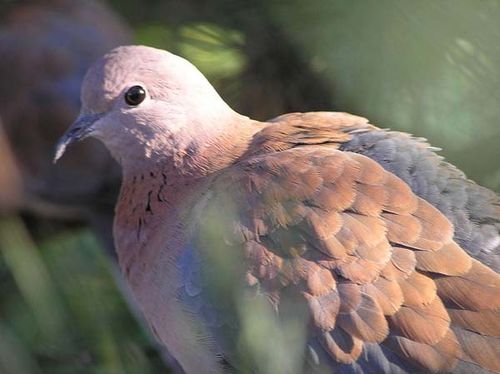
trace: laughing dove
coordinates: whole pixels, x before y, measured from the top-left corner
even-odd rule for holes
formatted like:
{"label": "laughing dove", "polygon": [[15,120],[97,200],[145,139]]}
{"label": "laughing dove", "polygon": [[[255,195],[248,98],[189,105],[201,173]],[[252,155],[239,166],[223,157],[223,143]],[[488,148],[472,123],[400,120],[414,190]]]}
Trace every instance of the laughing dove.
{"label": "laughing dove", "polygon": [[[340,112],[291,113],[262,124],[232,111],[193,64],[168,52],[141,46],[115,48],[92,66],[83,82],[81,114],[58,143],[57,159],[69,144],[89,136],[100,138],[123,169],[123,181],[115,216],[114,233],[120,265],[154,333],[176,357],[187,373],[220,373],[226,371],[222,358],[237,369],[261,372],[382,373],[448,372],[481,373],[500,371],[500,278],[498,274],[500,211],[498,196],[466,179],[462,172],[443,161],[426,142],[405,134],[378,129],[364,118]],[[286,334],[294,325],[302,335]],[[273,366],[272,361],[279,355],[283,366]],[[253,336],[258,344],[246,344]],[[254,352],[240,349],[252,346]]]}

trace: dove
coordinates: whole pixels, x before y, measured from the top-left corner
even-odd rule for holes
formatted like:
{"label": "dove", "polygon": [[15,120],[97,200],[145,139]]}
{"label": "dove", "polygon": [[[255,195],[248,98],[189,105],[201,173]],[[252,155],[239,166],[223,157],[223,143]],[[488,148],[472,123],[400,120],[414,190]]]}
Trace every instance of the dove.
{"label": "dove", "polygon": [[90,67],[81,86],[81,113],[58,142],[55,161],[63,155],[69,145],[91,136],[101,140],[122,167],[123,179],[114,217],[114,236],[120,267],[153,333],[167,347],[187,373],[224,373],[234,369],[255,372],[381,373],[452,372],[483,373],[500,372],[500,277],[498,271],[500,208],[498,195],[469,181],[462,172],[444,161],[426,141],[406,134],[380,129],[361,116],[335,112],[289,113],[266,122],[255,121],[232,110],[195,66],[170,52],[143,46],[124,46],[112,50]]}

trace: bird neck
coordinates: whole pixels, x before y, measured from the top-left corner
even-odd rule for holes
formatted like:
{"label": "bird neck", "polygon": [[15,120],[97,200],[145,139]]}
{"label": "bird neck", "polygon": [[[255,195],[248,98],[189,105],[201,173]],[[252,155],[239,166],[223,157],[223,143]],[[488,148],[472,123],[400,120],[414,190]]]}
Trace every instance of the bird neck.
{"label": "bird neck", "polygon": [[236,161],[242,155],[246,152],[254,134],[261,130],[264,125],[243,116],[239,121],[229,124],[226,131],[222,133],[217,137],[194,148],[189,152],[183,152],[175,157],[160,157],[147,163],[143,163],[140,168],[123,168],[123,181],[116,209],[114,235],[117,240],[116,245],[120,262],[125,272],[128,273],[137,255],[151,238],[151,234],[158,225],[166,226],[167,220],[171,228],[177,227],[182,233],[178,226],[183,224],[183,217],[203,191],[213,176]]}
{"label": "bird neck", "polygon": [[229,165],[246,151],[254,135],[264,127],[263,123],[255,121],[230,110],[206,121],[200,122],[191,122],[186,124],[176,133],[170,135],[158,136],[154,139],[147,142],[132,144],[125,154],[121,143],[119,152],[113,152],[114,147],[109,147],[115,159],[121,164],[124,184],[151,172],[165,173],[183,179],[195,179],[209,175]]}

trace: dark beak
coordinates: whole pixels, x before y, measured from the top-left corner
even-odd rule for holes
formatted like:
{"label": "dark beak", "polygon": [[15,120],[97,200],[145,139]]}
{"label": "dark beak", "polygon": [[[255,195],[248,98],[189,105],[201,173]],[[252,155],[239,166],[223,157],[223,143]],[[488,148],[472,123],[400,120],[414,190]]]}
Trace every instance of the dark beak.
{"label": "dark beak", "polygon": [[77,119],[68,129],[58,142],[56,146],[55,155],[53,161],[54,164],[60,159],[69,145],[74,143],[87,137],[94,130],[92,126],[98,119],[102,117],[102,114],[81,114]]}

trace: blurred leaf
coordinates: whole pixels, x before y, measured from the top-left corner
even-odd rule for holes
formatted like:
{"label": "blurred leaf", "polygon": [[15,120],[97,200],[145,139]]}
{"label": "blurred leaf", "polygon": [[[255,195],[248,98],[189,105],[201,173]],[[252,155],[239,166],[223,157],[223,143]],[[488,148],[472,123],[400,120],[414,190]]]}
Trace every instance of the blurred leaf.
{"label": "blurred leaf", "polygon": [[[48,345],[64,341],[65,333],[66,318],[59,302],[59,298],[54,290],[53,282],[44,263],[22,223],[19,219],[11,218],[0,221],[0,246],[3,256],[9,267],[24,298],[33,312]],[[63,348],[64,343],[58,348]]]}
{"label": "blurred leaf", "polygon": [[0,372],[6,374],[17,374],[21,373],[26,374],[35,374],[40,373],[40,370],[28,351],[26,351],[26,347],[11,333],[7,327],[0,324]]}
{"label": "blurred leaf", "polygon": [[299,304],[288,306],[289,311],[284,310],[288,307],[281,305],[279,319],[269,303],[268,298],[262,295],[255,297],[241,295],[238,300],[239,312],[241,327],[239,341],[239,351],[242,362],[246,363],[246,367],[251,368],[249,372],[256,372],[262,374],[284,373],[291,374],[298,374],[303,372],[302,364],[304,359],[303,347],[305,347],[307,315],[306,309],[302,309]]}
{"label": "blurred leaf", "polygon": [[[173,46],[177,37],[173,32],[173,30],[163,25],[157,24],[147,24],[143,26],[136,29],[135,36],[135,40],[137,44],[141,44],[157,48],[164,49],[168,46]],[[173,52],[175,50],[170,50]]]}
{"label": "blurred leaf", "polygon": [[191,23],[174,29],[158,24],[141,26],[137,28],[136,39],[138,43],[169,50],[186,58],[199,68],[208,78],[215,81],[231,77],[235,77],[245,68],[245,57],[240,49],[244,44],[244,35],[240,32],[209,23]]}
{"label": "blurred leaf", "polygon": [[112,274],[117,274],[95,239],[87,230],[76,233],[64,233],[53,237],[43,243],[40,249],[35,246],[20,219],[10,218],[0,221],[0,246],[6,267],[0,261],[0,274],[11,273],[20,293],[1,288],[2,314],[6,316],[7,325],[0,328],[6,331],[0,340],[0,366],[14,372],[36,372],[38,365],[43,372],[58,373],[155,373],[168,372],[148,336],[130,313],[128,306],[117,289]]}
{"label": "blurred leaf", "polygon": [[235,76],[243,71],[245,61],[243,54],[239,48],[244,42],[244,38],[242,34],[236,31],[210,24],[195,24],[182,27],[180,31],[181,40],[180,53],[194,64],[208,77],[219,79]]}

